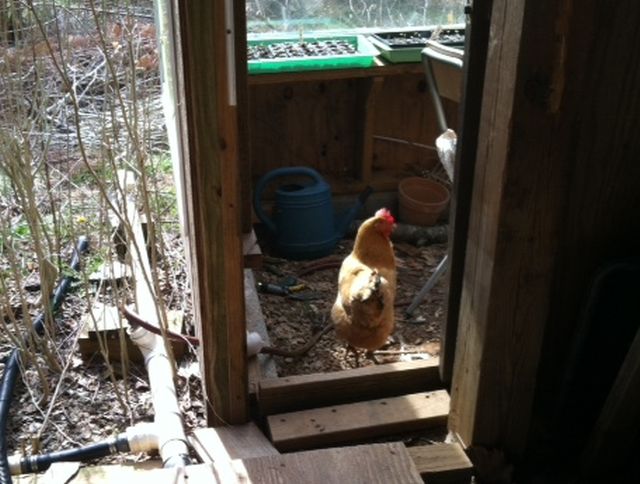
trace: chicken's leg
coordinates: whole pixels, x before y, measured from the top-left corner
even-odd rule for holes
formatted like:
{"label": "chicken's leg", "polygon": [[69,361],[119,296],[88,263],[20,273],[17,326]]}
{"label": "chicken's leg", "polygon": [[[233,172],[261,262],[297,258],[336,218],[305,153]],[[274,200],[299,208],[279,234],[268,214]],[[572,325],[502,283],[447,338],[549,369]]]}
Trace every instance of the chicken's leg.
{"label": "chicken's leg", "polygon": [[365,356],[369,359],[376,365],[382,364],[383,363],[379,360],[377,358],[374,352],[375,351],[366,351]]}
{"label": "chicken's leg", "polygon": [[359,368],[359,354],[358,349],[347,343],[346,345],[345,360],[348,358],[350,352],[354,353],[355,363],[355,368]]}

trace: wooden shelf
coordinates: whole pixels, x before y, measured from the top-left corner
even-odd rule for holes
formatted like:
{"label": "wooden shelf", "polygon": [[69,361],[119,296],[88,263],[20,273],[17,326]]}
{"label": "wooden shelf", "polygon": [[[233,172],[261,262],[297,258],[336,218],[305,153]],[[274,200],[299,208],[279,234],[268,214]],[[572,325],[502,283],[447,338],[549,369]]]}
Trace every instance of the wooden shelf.
{"label": "wooden shelf", "polygon": [[248,76],[248,84],[253,85],[276,84],[291,82],[303,82],[305,81],[314,82],[326,80],[335,80],[357,78],[367,78],[391,76],[410,74],[423,74],[423,68],[421,63],[408,63],[394,64],[377,61],[377,65],[366,68],[341,69],[309,71],[287,72],[268,74],[254,74]]}

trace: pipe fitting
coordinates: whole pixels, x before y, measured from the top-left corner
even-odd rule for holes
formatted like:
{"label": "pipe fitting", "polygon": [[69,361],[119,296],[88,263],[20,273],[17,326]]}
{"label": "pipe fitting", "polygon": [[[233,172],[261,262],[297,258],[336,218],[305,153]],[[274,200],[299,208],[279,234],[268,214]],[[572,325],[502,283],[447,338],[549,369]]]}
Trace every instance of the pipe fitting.
{"label": "pipe fitting", "polygon": [[252,357],[258,354],[266,345],[260,334],[256,332],[247,332],[247,356]]}
{"label": "pipe fitting", "polygon": [[163,338],[141,327],[137,326],[130,329],[131,340],[138,346],[143,355],[148,375],[155,415],[154,420],[155,430],[157,437],[157,446],[165,467],[171,465],[175,466],[182,462],[185,465],[189,463],[187,439],[183,428],[181,411],[179,407],[173,377],[173,368],[172,363],[167,353]]}
{"label": "pipe fitting", "polygon": [[21,468],[22,456],[19,454],[15,454],[7,457],[9,470],[11,475],[17,475],[22,473]]}
{"label": "pipe fitting", "polygon": [[147,422],[143,422],[127,428],[125,434],[128,441],[131,452],[137,453],[146,452],[158,449],[158,435],[155,423]]}

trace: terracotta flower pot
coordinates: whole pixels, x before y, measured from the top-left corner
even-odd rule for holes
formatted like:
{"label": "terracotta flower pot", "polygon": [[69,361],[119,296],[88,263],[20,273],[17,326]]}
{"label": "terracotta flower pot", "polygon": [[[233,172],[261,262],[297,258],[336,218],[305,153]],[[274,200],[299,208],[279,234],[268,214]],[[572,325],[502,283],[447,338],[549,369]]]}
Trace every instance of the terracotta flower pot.
{"label": "terracotta flower pot", "polygon": [[399,217],[402,222],[414,225],[427,226],[434,225],[447,207],[450,199],[450,193],[447,187],[437,181],[430,179],[418,177],[411,177],[402,180],[399,184]]}

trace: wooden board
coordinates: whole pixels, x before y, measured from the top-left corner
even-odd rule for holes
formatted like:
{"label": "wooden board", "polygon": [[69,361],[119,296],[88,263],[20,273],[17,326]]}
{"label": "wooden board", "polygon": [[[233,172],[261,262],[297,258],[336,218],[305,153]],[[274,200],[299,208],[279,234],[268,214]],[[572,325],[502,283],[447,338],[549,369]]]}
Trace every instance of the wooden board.
{"label": "wooden board", "polygon": [[[257,291],[255,278],[252,269],[244,269],[244,282],[245,304],[246,327],[248,332],[258,332],[266,345],[270,345],[270,341],[266,326],[264,315],[261,308]],[[259,354],[248,360],[248,371],[249,393],[253,395],[257,394],[257,387],[260,380],[264,378],[272,378],[277,377],[277,369],[274,358],[270,355],[263,354]]]}
{"label": "wooden board", "polygon": [[[533,115],[533,108],[517,96],[520,92],[518,71],[522,32],[529,28],[524,21],[524,4],[494,0],[491,22],[499,37],[492,40],[505,48],[490,50],[487,61],[470,218],[452,390],[452,405],[449,423],[465,446],[474,445],[504,446],[516,455],[523,451],[528,428],[539,354],[543,336],[550,282],[553,271],[550,265],[552,250],[556,243],[554,236],[556,211],[553,206],[558,200],[561,179],[557,163],[541,152],[548,147],[552,126],[539,127],[535,122],[544,116],[543,112]],[[513,120],[516,116],[528,126],[528,130],[513,130]],[[516,156],[515,144],[521,148]]]}
{"label": "wooden board", "polygon": [[[326,179],[343,178],[356,179],[359,175],[358,169],[361,141],[357,135],[357,126],[361,123],[358,94],[369,79],[306,83],[252,86],[249,93],[251,109],[250,127],[251,145],[251,162],[253,181],[274,169],[284,166],[308,166],[318,170]],[[270,198],[275,183],[267,187],[264,198]]]}
{"label": "wooden board", "polygon": [[445,425],[449,411],[449,397],[446,391],[439,390],[432,392],[425,392],[395,397],[313,409],[296,412],[273,415],[267,418],[272,440],[276,448],[282,452],[333,445],[349,442],[359,442],[365,439],[409,431],[413,431]]}
{"label": "wooden board", "polygon": [[218,483],[212,465],[206,464],[188,466],[182,469],[176,468],[166,468],[148,469],[138,466],[116,466],[118,465],[88,467],[82,468],[76,477],[69,482],[69,484],[107,484],[111,483],[160,484],[192,484],[196,482]]}
{"label": "wooden board", "polygon": [[419,473],[428,484],[469,484],[473,473],[473,465],[459,444],[433,444],[408,447],[407,450],[413,461]]}
{"label": "wooden board", "polygon": [[260,484],[361,484],[419,484],[423,482],[405,448],[402,443],[389,443],[340,448],[325,449],[282,455],[268,456],[244,460],[241,466],[235,462],[237,478],[236,482]]}
{"label": "wooden board", "polygon": [[[397,181],[408,176],[420,175],[424,171],[433,168],[438,162],[437,154],[435,150],[425,148],[424,146],[435,146],[435,140],[441,133],[437,123],[432,101],[427,88],[424,72],[411,76],[387,77],[378,95],[379,101],[376,105],[373,132],[377,136],[373,148],[371,173],[374,179],[378,173]],[[457,128],[457,104],[445,99],[443,103],[448,121],[453,130]]]}
{"label": "wooden board", "polygon": [[[112,482],[150,482],[146,480],[140,481],[136,480],[140,476],[144,476],[146,472],[163,469],[161,460],[150,460],[139,463],[128,465],[109,465],[80,467],[82,464],[78,462],[64,462],[54,463],[46,472],[39,474],[25,474],[16,476],[12,476],[14,484],[26,484],[49,483],[67,482],[71,484],[84,484],[88,483],[97,484]],[[64,467],[68,467],[71,471],[63,476]],[[74,467],[76,467],[76,472],[71,475]]]}
{"label": "wooden board", "polygon": [[331,405],[341,404],[433,390],[441,388],[438,370],[438,358],[427,360],[384,364],[335,372],[264,379],[259,382],[258,398],[260,411],[263,415],[287,412]]}
{"label": "wooden board", "polygon": [[251,423],[235,426],[222,426],[215,428],[208,428],[196,429],[190,439],[191,444],[201,460],[205,463],[210,463],[225,460],[244,459],[269,455],[278,455],[279,453],[255,424]]}
{"label": "wooden board", "polygon": [[468,21],[466,27],[466,39],[464,65],[462,101],[460,105],[458,137],[451,202],[449,211],[450,241],[448,248],[449,260],[449,268],[448,272],[449,286],[446,321],[441,327],[441,375],[443,382],[450,386],[453,372],[461,295],[462,290],[469,221],[470,206],[472,197],[473,179],[478,141],[478,133],[483,91],[492,0],[475,1],[473,8],[473,22]]}
{"label": "wooden board", "polygon": [[249,86],[258,85],[288,83],[293,82],[309,82],[378,77],[403,75],[410,74],[422,73],[422,67],[420,63],[387,64],[383,62],[379,65],[375,67],[367,68],[324,70],[318,71],[305,71],[282,73],[253,75],[249,75],[248,82]]}
{"label": "wooden board", "polygon": [[[122,361],[122,348],[124,344],[128,360],[143,364],[142,354],[136,345],[132,343],[126,332],[129,325],[127,321],[119,315],[118,309],[114,306],[106,306],[96,301],[92,310],[93,317],[88,313],[84,314],[78,340],[78,348],[83,358],[87,359],[103,351],[107,353],[109,361]],[[169,310],[167,314],[167,321],[168,329],[176,333],[181,333],[183,329],[183,312]],[[186,348],[186,342],[170,340],[174,356],[177,360],[182,357]]]}

